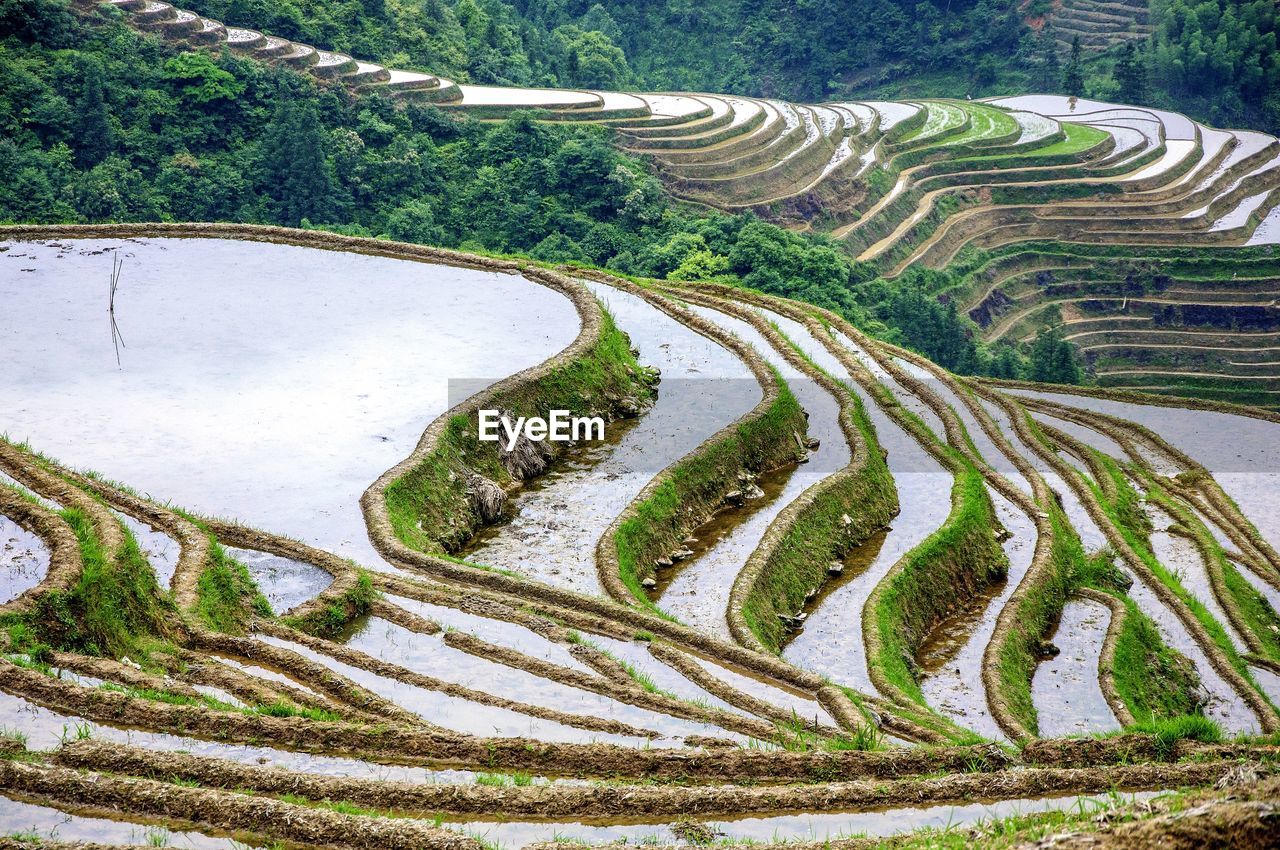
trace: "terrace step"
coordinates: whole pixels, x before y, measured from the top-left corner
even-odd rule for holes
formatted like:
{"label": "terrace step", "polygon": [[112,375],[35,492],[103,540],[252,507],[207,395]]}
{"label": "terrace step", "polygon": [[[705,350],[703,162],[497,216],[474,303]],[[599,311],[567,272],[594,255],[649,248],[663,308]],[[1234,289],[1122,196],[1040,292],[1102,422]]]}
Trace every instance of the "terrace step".
{"label": "terrace step", "polygon": [[112,6],[126,12],[132,13],[144,9],[151,0],[105,0],[105,5]]}
{"label": "terrace step", "polygon": [[201,28],[187,35],[187,40],[194,45],[208,45],[219,44],[227,40],[227,29],[221,22],[207,18],[201,18]]}
{"label": "terrace step", "polygon": [[317,61],[309,67],[310,72],[317,77],[323,79],[331,79],[343,76],[349,76],[356,73],[359,68],[359,63],[349,56],[343,54],[324,51],[317,51]]}
{"label": "terrace step", "polygon": [[712,114],[708,120],[662,128],[645,128],[647,132],[638,135],[629,128],[620,130],[620,136],[633,150],[642,151],[691,150],[701,148],[710,148],[743,135],[760,124],[764,117],[763,109],[755,102],[716,98],[699,98],[710,106]]}
{"label": "terrace step", "polygon": [[[773,103],[761,102],[763,117],[755,128],[705,147],[663,149],[651,152],[670,173],[678,175],[701,176],[722,173],[732,169],[731,163],[735,160],[752,155],[758,155],[776,141],[784,132],[787,125],[782,115]],[[635,152],[643,152],[642,148],[635,148]]]}
{"label": "terrace step", "polygon": [[182,39],[203,30],[203,19],[194,13],[186,10],[176,10],[173,18],[157,21],[156,27],[163,37],[171,39]]}
{"label": "terrace step", "polygon": [[252,30],[234,27],[225,27],[225,40],[228,46],[235,49],[250,50],[256,51],[266,45],[268,39],[262,33]]}
{"label": "terrace step", "polygon": [[358,86],[383,84],[391,80],[391,72],[386,68],[378,64],[363,62],[357,62],[357,66],[354,72],[349,75],[349,81]]}
{"label": "terrace step", "polygon": [[[390,71],[391,80],[386,85],[396,98],[406,101],[443,104],[458,103],[462,98],[462,93],[458,84],[450,80],[442,78],[431,78],[436,80],[436,86],[417,85],[418,80],[412,80],[415,84],[407,87],[397,84],[397,71]],[[424,75],[414,75],[415,78]]]}
{"label": "terrace step", "polygon": [[149,0],[146,4],[132,14],[138,28],[147,29],[153,28],[163,21],[171,20],[177,17],[177,10],[170,4],[156,0]]}
{"label": "terrace step", "polygon": [[310,68],[318,63],[320,56],[319,51],[312,46],[294,42],[290,44],[290,49],[277,55],[276,60],[285,65],[295,68]]}
{"label": "terrace step", "polygon": [[651,138],[667,138],[681,136],[698,136],[714,131],[731,123],[734,118],[733,111],[726,100],[719,98],[705,98],[698,96],[683,96],[662,95],[657,97],[641,96],[649,105],[652,114],[665,107],[672,109],[675,114],[659,120],[651,119],[634,123],[620,129],[620,134],[624,139],[641,141]]}
{"label": "terrace step", "polygon": [[255,58],[267,61],[276,61],[293,51],[294,45],[287,40],[273,36],[265,36],[261,42],[256,43],[253,49]]}

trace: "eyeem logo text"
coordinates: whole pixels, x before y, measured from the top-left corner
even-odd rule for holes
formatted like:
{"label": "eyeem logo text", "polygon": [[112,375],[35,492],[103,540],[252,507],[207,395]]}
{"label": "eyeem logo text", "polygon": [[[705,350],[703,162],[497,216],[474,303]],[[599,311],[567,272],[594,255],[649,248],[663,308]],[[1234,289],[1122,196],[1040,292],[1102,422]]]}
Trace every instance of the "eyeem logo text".
{"label": "eyeem logo text", "polygon": [[551,410],[548,417],[520,417],[512,418],[495,409],[480,409],[478,413],[478,439],[482,442],[500,442],[507,451],[512,451],[522,435],[530,441],[575,442],[582,440],[603,440],[605,431],[604,418],[597,416],[593,417],[573,416],[569,410]]}

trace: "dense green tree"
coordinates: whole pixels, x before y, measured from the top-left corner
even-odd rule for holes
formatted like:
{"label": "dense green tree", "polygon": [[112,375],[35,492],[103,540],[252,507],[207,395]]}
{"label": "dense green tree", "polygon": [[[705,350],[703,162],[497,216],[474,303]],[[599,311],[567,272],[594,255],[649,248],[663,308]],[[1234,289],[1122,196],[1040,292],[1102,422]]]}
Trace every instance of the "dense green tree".
{"label": "dense green tree", "polygon": [[576,22],[580,30],[599,32],[608,37],[610,41],[616,44],[622,39],[623,35],[621,28],[613,17],[609,13],[605,6],[596,3]]}
{"label": "dense green tree", "polygon": [[1010,380],[1019,379],[1023,377],[1026,367],[1023,359],[1014,346],[1005,344],[997,347],[987,372],[993,377]]}
{"label": "dense green tree", "polygon": [[899,341],[951,370],[965,373],[976,371],[978,363],[977,347],[972,337],[971,324],[960,316],[952,303],[942,303],[928,293],[925,278],[918,273],[909,272],[898,280],[883,306],[879,308],[877,315],[892,328]]}
{"label": "dense green tree", "polygon": [[1046,23],[1035,36],[1033,48],[1036,88],[1043,92],[1057,91],[1062,82],[1062,69],[1056,40],[1050,23]]}
{"label": "dense green tree", "polygon": [[1030,355],[1029,378],[1038,382],[1064,384],[1079,384],[1082,380],[1082,371],[1074,347],[1062,338],[1058,330],[1045,330],[1040,333],[1033,344]]}
{"label": "dense green tree", "polygon": [[313,104],[285,101],[276,114],[272,126],[263,138],[260,183],[271,195],[270,203],[281,223],[296,226],[305,219],[324,220],[331,207],[331,197],[334,188],[325,149],[325,135],[321,127],[318,112]]}
{"label": "dense green tree", "polygon": [[630,81],[631,74],[624,52],[614,44],[607,34],[599,31],[585,31],[576,26],[561,26],[554,32],[568,58],[564,81],[566,85],[600,89],[617,89],[626,86]]}
{"label": "dense green tree", "polygon": [[77,103],[75,126],[76,152],[77,163],[83,166],[93,167],[104,161],[114,148],[114,137],[104,96],[102,70],[96,61],[85,61],[80,68],[82,76],[80,96]]}
{"label": "dense green tree", "polygon": [[207,54],[187,52],[170,59],[164,64],[164,76],[173,82],[183,96],[196,104],[205,104],[234,101],[243,91],[244,85],[230,73],[218,67]]}
{"label": "dense green tree", "polygon": [[1148,72],[1143,54],[1138,51],[1133,41],[1126,41],[1121,47],[1115,66],[1114,77],[1118,87],[1118,99],[1123,103],[1140,105],[1146,103],[1149,97]]}
{"label": "dense green tree", "polygon": [[1280,25],[1280,7],[1272,0],[1164,0],[1153,9],[1154,32],[1152,58],[1158,87],[1176,103],[1198,109],[1217,124],[1234,125],[1247,121],[1274,131],[1280,129],[1280,115],[1274,115],[1272,103],[1280,89],[1280,51],[1276,46]]}

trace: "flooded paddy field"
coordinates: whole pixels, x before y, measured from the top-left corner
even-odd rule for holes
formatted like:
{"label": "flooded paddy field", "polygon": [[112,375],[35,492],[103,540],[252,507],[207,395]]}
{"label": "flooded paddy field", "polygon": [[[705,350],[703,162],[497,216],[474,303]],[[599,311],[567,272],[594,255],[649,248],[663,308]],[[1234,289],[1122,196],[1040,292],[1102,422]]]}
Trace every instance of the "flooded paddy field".
{"label": "flooded paddy field", "polygon": [[709,308],[694,306],[692,312],[726,329],[753,347],[761,357],[779,372],[808,416],[808,436],[818,441],[816,449],[806,450],[807,462],[788,474],[775,493],[764,490],[756,497],[760,503],[746,518],[700,553],[680,563],[673,577],[666,585],[658,601],[663,610],[692,625],[725,637],[729,635],[725,612],[733,582],[750,554],[759,545],[768,526],[797,497],[846,465],[850,457],[849,448],[839,424],[839,403],[829,392],[790,363],[749,322]]}
{"label": "flooded paddy field", "polygon": [[[593,846],[619,843],[668,845],[689,843],[690,826],[707,830],[720,841],[731,844],[824,842],[860,837],[882,838],[924,829],[942,830],[960,829],[982,820],[1076,808],[1101,812],[1117,802],[1103,797],[1076,796],[1055,798],[1009,800],[852,813],[798,814],[711,821],[686,821],[676,825],[633,823],[602,825],[587,823],[469,823],[463,829],[471,834],[512,847],[552,841],[572,841]],[[1125,795],[1122,800],[1145,799],[1149,794]]]}
{"label": "flooded paddy field", "polygon": [[[0,376],[0,392],[13,401],[0,416],[0,430],[78,468],[91,469],[150,495],[212,516],[234,517],[376,567],[357,501],[372,479],[410,453],[427,423],[447,408],[449,380],[496,380],[546,359],[573,341],[579,321],[565,297],[517,276],[286,245],[211,239],[146,239],[21,243],[33,273],[0,277],[6,320],[5,352],[27,352]],[[117,366],[110,330],[99,317],[113,255],[124,261],[114,313],[127,345]]]}
{"label": "flooded paddy field", "polygon": [[1039,393],[1039,395],[1066,406],[1095,411],[1131,421],[1152,430],[1206,468],[1273,547],[1280,545],[1280,425],[1261,419],[1208,410],[1175,409],[1080,395]]}

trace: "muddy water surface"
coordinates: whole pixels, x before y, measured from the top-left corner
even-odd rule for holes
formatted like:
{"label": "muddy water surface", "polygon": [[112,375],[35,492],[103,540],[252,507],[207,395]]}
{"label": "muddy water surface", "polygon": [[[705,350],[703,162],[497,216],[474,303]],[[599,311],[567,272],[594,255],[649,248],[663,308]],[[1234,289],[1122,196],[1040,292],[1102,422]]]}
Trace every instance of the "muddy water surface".
{"label": "muddy water surface", "polygon": [[717,709],[752,717],[749,712],[737,708],[699,686],[674,669],[656,659],[648,650],[648,644],[644,641],[625,641],[594,634],[585,634],[584,641],[606,652],[648,679],[660,690],[686,701],[699,702]]}
{"label": "muddy water surface", "polygon": [[54,808],[0,794],[0,836],[20,835],[35,846],[43,842],[90,842],[101,845],[113,844],[139,846],[186,848],[190,850],[236,850],[247,845],[227,837],[219,837],[202,832],[169,829],[158,823],[147,823],[143,820],[117,820],[73,814]]}
{"label": "muddy water surface", "polygon": [[839,404],[832,395],[793,366],[749,323],[715,310],[694,306],[693,311],[728,330],[753,347],[765,360],[778,369],[801,405],[809,415],[808,436],[820,440],[819,448],[808,453],[810,460],[792,473],[775,496],[761,500],[761,506],[706,550],[678,565],[678,570],[662,594],[658,605],[686,623],[726,639],[730,638],[726,615],[730,592],[737,576],[775,518],[803,492],[847,465],[852,455],[839,424]]}
{"label": "muddy water surface", "polygon": [[1173,518],[1158,506],[1149,502],[1144,505],[1144,509],[1153,529],[1150,535],[1150,542],[1154,555],[1174,576],[1182,587],[1206,608],[1213,617],[1220,623],[1238,652],[1243,653],[1248,651],[1247,645],[1231,623],[1213,589],[1204,559],[1199,549],[1192,540],[1172,530]]}
{"label": "muddy water surface", "polygon": [[565,646],[552,641],[521,625],[493,618],[480,616],[455,609],[398,596],[386,595],[387,601],[426,620],[468,633],[487,641],[509,647],[532,657],[585,672],[592,672],[590,668],[573,656]]}
{"label": "muddy water surface", "polygon": [[1002,408],[984,401],[984,405],[1014,449],[1023,455],[1051,489],[1059,496],[1063,511],[1078,535],[1086,553],[1098,552],[1108,544],[1101,530],[1085,508],[1075,490],[1037,454],[1025,444],[1014,430]]}
{"label": "muddy water surface", "polygon": [[1050,640],[1060,649],[1059,654],[1037,664],[1032,681],[1032,699],[1037,713],[1039,733],[1042,737],[1058,737],[1118,730],[1119,725],[1104,696],[1099,683],[1099,660],[1112,614],[1106,606],[1088,599],[1070,599],[1065,603],[1060,619]]}
{"label": "muddy water surface", "polygon": [[[412,451],[427,424],[447,408],[449,379],[495,380],[544,360],[573,341],[580,324],[566,297],[518,276],[293,246],[211,239],[147,240],[77,240],[53,244],[12,243],[2,262],[36,269],[30,273],[0,275],[0,297],[9,330],[2,343],[0,430],[74,467],[95,469],[157,498],[209,515],[236,517],[376,567],[380,562],[368,541],[357,499],[369,483]],[[111,336],[101,317],[113,254],[124,260],[114,312],[128,345],[117,364]]]}
{"label": "muddy water surface", "polygon": [[1029,568],[1033,559],[1037,535],[1033,519],[996,491],[988,489],[998,520],[1011,535],[1002,545],[1009,562],[1007,580],[992,586],[990,594],[969,608],[968,614],[952,619],[948,628],[939,629],[926,643],[926,648],[934,650],[930,657],[920,659],[924,673],[920,687],[928,703],[957,723],[993,740],[1004,740],[1004,735],[990,713],[980,673],[983,667],[983,655],[995,629],[997,619]]}
{"label": "muddy water surface", "polygon": [[316,597],[333,583],[333,578],[328,572],[312,564],[264,552],[227,546],[227,554],[244,565],[276,614],[284,614],[301,604]]}
{"label": "muddy water surface", "polygon": [[1266,580],[1250,567],[1237,560],[1232,560],[1232,563],[1238,571],[1270,605],[1274,611],[1280,612],[1280,589]]}
{"label": "muddy water surface", "polygon": [[1188,631],[1185,625],[1142,580],[1135,576],[1134,584],[1126,591],[1142,612],[1153,620],[1166,643],[1186,656],[1192,661],[1204,687],[1210,695],[1210,700],[1205,709],[1205,714],[1218,721],[1228,732],[1256,732],[1260,729],[1256,715],[1212,666],[1204,652]]}
{"label": "muddy water surface", "polygon": [[[894,357],[896,364],[920,381],[937,395],[954,411],[964,427],[979,456],[991,467],[1028,495],[1032,492],[1030,484],[1004,453],[987,434],[969,407],[953,388],[928,370],[904,359]],[[945,438],[941,431],[936,433]]]}
{"label": "muddy water surface", "polygon": [[55,501],[34,492],[4,472],[0,470],[0,486],[7,486],[17,490],[29,499],[32,499],[42,506],[51,511],[58,512],[62,511],[62,506]]}
{"label": "muddy water surface", "polygon": [[[455,649],[444,642],[444,634],[426,635],[410,631],[388,621],[371,618],[364,630],[346,642],[350,647],[417,672],[477,690],[502,695],[530,704],[559,710],[569,714],[613,719],[656,732],[666,739],[675,739],[688,735],[698,735],[731,738],[733,734],[715,726],[684,720],[627,704],[593,692],[562,684]],[[667,741],[665,745],[679,745],[679,741]]]}
{"label": "muddy water surface", "polygon": [[640,363],[659,368],[663,378],[655,404],[635,422],[616,424],[605,445],[588,445],[535,484],[521,491],[513,501],[513,519],[484,533],[464,555],[470,560],[511,570],[551,583],[592,594],[602,594],[594,558],[595,544],[615,518],[656,474],[753,408],[763,392],[746,364],[724,347],[686,327],[637,296],[595,282],[587,281],[640,351]]}
{"label": "muddy water surface", "polygon": [[440,770],[392,764],[384,764],[345,757],[296,752],[260,746],[224,743],[153,732],[114,727],[55,712],[16,696],[0,691],[0,717],[4,717],[3,728],[18,731],[27,736],[27,747],[32,750],[50,750],[56,748],[65,737],[76,738],[79,729],[87,730],[94,738],[165,752],[184,752],[246,764],[276,767],[315,775],[423,783],[468,784],[475,780],[475,772],[448,769]]}
{"label": "muddy water surface", "polygon": [[112,513],[120,520],[133,535],[142,553],[150,565],[162,590],[169,588],[181,554],[181,545],[166,533],[132,517],[125,513],[112,509]]}
{"label": "muddy water surface", "polygon": [[756,675],[744,670],[739,670],[701,657],[693,656],[696,662],[714,676],[737,690],[791,713],[805,722],[836,726],[836,722],[816,700],[788,688],[766,682]]}
{"label": "muddy water surface", "polygon": [[38,584],[48,573],[50,562],[50,553],[38,536],[25,530],[7,517],[0,516],[0,603],[11,601]]}
{"label": "muddy water surface", "polygon": [[1060,418],[1043,413],[1035,412],[1032,417],[1039,422],[1047,424],[1064,432],[1090,447],[1121,462],[1130,462],[1130,456],[1120,444],[1106,435],[1092,428],[1087,427],[1070,420]]}
{"label": "muddy water surface", "polygon": [[[295,652],[344,676],[372,692],[419,716],[425,721],[443,728],[474,735],[533,738],[546,741],[583,743],[597,741],[630,746],[643,746],[648,739],[634,738],[580,729],[457,697],[409,684],[361,669],[294,642],[259,634],[256,638],[266,643]],[[370,637],[368,648],[357,645],[351,648],[392,653],[396,651],[390,639],[383,636]],[[523,696],[515,691],[510,697],[519,701]],[[374,623],[386,623],[382,621],[370,620]]]}
{"label": "muddy water surface", "polygon": [[[1193,663],[1205,688],[1211,696],[1206,713],[1221,723],[1225,729],[1235,732],[1258,730],[1258,721],[1256,715],[1209,663],[1207,656],[1193,638],[1182,621],[1138,576],[1133,576],[1134,582],[1127,592],[1142,612],[1153,620],[1166,643],[1186,655]],[[1106,545],[1106,540],[1098,526],[1088,514],[1075,491],[1055,473],[1047,471],[1047,463],[1031,452],[1013,431],[1003,410],[988,404],[989,410],[1013,445],[1027,456],[1052,489],[1060,495],[1064,512],[1079,535],[1086,552],[1098,551]]]}
{"label": "muddy water surface", "polygon": [[[1155,796],[1152,792],[1109,796],[1071,796],[941,805],[843,813],[800,813],[704,821],[722,840],[768,844],[791,841],[824,841],[858,836],[883,837],[926,828],[940,829],[959,828],[985,820],[1050,811],[1102,809]],[[609,824],[586,822],[558,822],[488,823],[473,821],[453,827],[511,849],[537,842],[576,841],[592,845],[611,844],[663,845],[686,844],[666,823],[629,822]]]}

